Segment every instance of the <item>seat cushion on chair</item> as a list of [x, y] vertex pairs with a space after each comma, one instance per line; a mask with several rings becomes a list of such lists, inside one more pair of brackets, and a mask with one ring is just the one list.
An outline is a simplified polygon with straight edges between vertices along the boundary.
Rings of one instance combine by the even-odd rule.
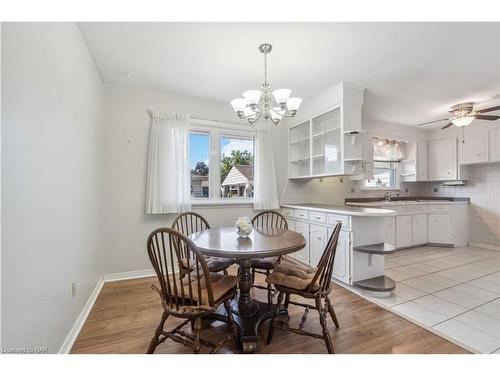
[[[279, 285], [293, 289], [304, 290], [308, 287], [315, 275], [317, 270], [316, 268], [303, 266], [294, 263], [284, 262], [277, 265], [276, 266], [269, 277], [267, 277], [266, 282], [270, 284]], [[313, 291], [319, 289], [317, 282], [314, 286]]]
[[[223, 275], [215, 273], [211, 273], [212, 285], [214, 300], [215, 304], [226, 294], [230, 291], [235, 288], [238, 282], [238, 277], [230, 275]], [[202, 279], [200, 283], [202, 298], [202, 304], [208, 304], [208, 290], [204, 279]], [[191, 284], [193, 289], [193, 293], [196, 297], [198, 294], [197, 287], [198, 289], [198, 281], [194, 280]]]
[[[212, 272], [219, 272], [227, 268], [236, 262], [236, 260], [232, 258], [212, 257], [205, 257], [209, 271]], [[182, 266], [186, 269], [188, 268], [188, 261], [184, 257], [181, 261]], [[196, 267], [196, 263], [191, 258], [189, 265], [190, 270], [192, 270]]]
[[227, 268], [236, 262], [237, 261], [233, 258], [211, 257], [205, 257], [206, 263], [207, 261], [208, 268], [210, 272], [219, 272]]
[[[198, 282], [196, 271], [194, 271], [189, 275], [184, 276], [182, 280], [182, 285], [180, 284], [178, 279], [175, 280], [176, 288], [176, 293], [172, 293], [181, 298], [188, 298], [190, 293], [189, 288], [189, 284], [191, 284], [192, 295], [194, 300], [198, 300], [199, 291], [198, 290], [198, 283], [201, 290], [201, 304], [207, 306], [209, 305], [207, 285], [204, 278], [200, 276], [200, 281]], [[235, 288], [238, 282], [238, 276], [224, 275], [218, 273], [210, 273], [210, 277], [212, 282], [212, 287], [215, 306], [217, 305], [219, 300], [230, 291]], [[171, 289], [174, 289], [174, 281], [172, 276], [169, 276]]]
[[264, 269], [269, 269], [269, 270], [274, 268], [279, 259], [279, 257], [268, 257], [266, 258], [257, 258], [251, 259], [251, 267], [255, 268]]

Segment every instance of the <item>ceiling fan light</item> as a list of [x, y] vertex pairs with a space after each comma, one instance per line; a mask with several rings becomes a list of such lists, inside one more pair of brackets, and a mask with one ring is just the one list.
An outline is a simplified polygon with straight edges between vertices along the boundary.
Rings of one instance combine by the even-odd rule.
[[289, 98], [287, 102], [287, 107], [290, 112], [294, 111], [298, 111], [302, 102], [302, 99], [297, 97], [291, 97], [293, 98]]
[[463, 117], [458, 117], [450, 121], [456, 126], [459, 127], [464, 127], [469, 125], [475, 118], [474, 116], [461, 116]]
[[290, 89], [279, 89], [274, 91], [273, 90], [273, 95], [276, 101], [279, 105], [285, 105], [290, 97], [291, 91]]
[[233, 109], [236, 113], [240, 112], [244, 112], [246, 107], [246, 100], [242, 98], [237, 98], [233, 100], [229, 103], [232, 105]]
[[243, 97], [245, 98], [247, 104], [250, 105], [256, 105], [259, 103], [262, 92], [259, 90], [248, 90], [243, 93]]

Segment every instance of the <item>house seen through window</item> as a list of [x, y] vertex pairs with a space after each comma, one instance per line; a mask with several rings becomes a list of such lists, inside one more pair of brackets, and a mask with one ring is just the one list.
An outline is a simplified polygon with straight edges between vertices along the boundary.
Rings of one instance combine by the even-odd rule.
[[254, 143], [253, 138], [239, 137], [222, 136], [220, 140], [221, 154], [221, 160], [220, 165], [221, 169], [220, 180], [221, 178], [220, 195], [221, 198], [253, 198], [254, 166]]

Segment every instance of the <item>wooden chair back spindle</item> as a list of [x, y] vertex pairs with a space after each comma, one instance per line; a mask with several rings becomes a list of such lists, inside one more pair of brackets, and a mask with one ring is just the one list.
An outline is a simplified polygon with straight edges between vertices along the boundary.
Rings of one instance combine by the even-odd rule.
[[174, 220], [172, 224], [172, 228], [186, 236], [189, 236], [193, 233], [208, 229], [210, 229], [210, 226], [207, 220], [202, 216], [194, 212], [186, 212], [177, 216]]
[[272, 228], [283, 229], [288, 230], [288, 224], [285, 217], [276, 211], [271, 211], [269, 210], [261, 212], [254, 217], [251, 222], [254, 227], [259, 228]]
[[[214, 307], [214, 295], [208, 267], [204, 258], [196, 249], [187, 237], [171, 228], [161, 228], [152, 232], [148, 238], [147, 243], [148, 254], [159, 281], [160, 288], [159, 292], [167, 312], [177, 315], [195, 306]], [[183, 259], [187, 264], [187, 269], [192, 271], [183, 274], [179, 271], [182, 266], [179, 254], [183, 254]]]

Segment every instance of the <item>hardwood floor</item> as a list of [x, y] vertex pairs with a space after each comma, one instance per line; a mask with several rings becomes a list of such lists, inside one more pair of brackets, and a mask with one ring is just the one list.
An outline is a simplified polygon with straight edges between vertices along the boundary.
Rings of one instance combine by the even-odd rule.
[[[145, 353], [161, 316], [162, 308], [158, 296], [151, 288], [151, 284], [157, 283], [156, 277], [106, 283], [104, 286], [70, 353]], [[336, 353], [467, 353], [467, 351], [374, 304], [335, 284], [330, 295], [341, 327], [336, 331], [332, 321], [328, 321], [330, 331]], [[258, 353], [327, 353], [324, 341], [276, 329], [271, 345], [265, 345], [268, 323], [266, 322], [260, 329], [261, 340]], [[227, 333], [227, 325], [217, 322], [210, 327], [202, 331], [202, 337], [213, 342], [217, 341]], [[156, 353], [192, 353], [191, 349], [175, 342], [168, 340], [157, 348]], [[304, 328], [320, 333], [321, 329], [317, 313], [310, 311]], [[304, 310], [294, 305], [290, 306], [291, 325], [297, 326]], [[222, 349], [220, 353], [239, 353], [233, 342], [227, 347]], [[266, 301], [266, 292], [255, 288], [253, 294], [261, 300]], [[166, 323], [166, 328], [178, 324], [178, 320], [170, 317]], [[206, 348], [202, 348], [202, 352], [206, 352]]]

